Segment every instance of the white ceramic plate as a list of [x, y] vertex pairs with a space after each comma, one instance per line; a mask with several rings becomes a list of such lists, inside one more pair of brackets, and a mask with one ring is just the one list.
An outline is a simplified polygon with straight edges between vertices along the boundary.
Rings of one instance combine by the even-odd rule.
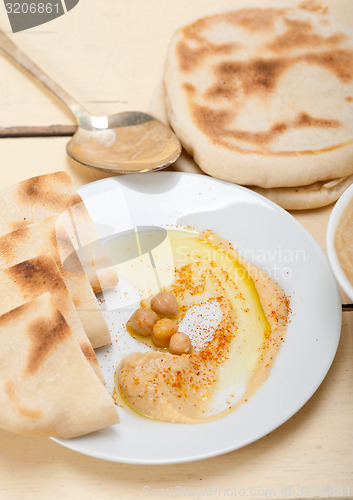
[[327, 228], [326, 237], [326, 244], [329, 260], [337, 280], [350, 299], [353, 300], [353, 286], [347, 277], [340, 264], [336, 251], [334, 242], [335, 236], [339, 221], [345, 208], [353, 197], [353, 185], [351, 185], [342, 195], [337, 202], [332, 210]]
[[[322, 382], [334, 358], [339, 341], [341, 325], [341, 304], [336, 282], [324, 253], [303, 227], [285, 211], [262, 197], [244, 188], [204, 176], [172, 172], [131, 175], [106, 179], [84, 186], [79, 190], [101, 235], [122, 231], [134, 225], [189, 225], [201, 230], [209, 228], [228, 240], [249, 260], [266, 270], [284, 289], [290, 298], [292, 314], [285, 341], [267, 381], [247, 403], [232, 413], [221, 419], [201, 424], [176, 424], [153, 421], [119, 408], [120, 424], [86, 436], [69, 440], [55, 440], [61, 444], [82, 453], [107, 460], [138, 464], [161, 464], [191, 461], [222, 454], [242, 447], [264, 436], [285, 422], [305, 404]], [[123, 353], [133, 349], [135, 345], [119, 341], [119, 311], [106, 313], [114, 341], [109, 353], [104, 349], [99, 350], [98, 357], [109, 388], [113, 382], [114, 369]], [[120, 294], [122, 301], [124, 294], [118, 290], [110, 293]]]

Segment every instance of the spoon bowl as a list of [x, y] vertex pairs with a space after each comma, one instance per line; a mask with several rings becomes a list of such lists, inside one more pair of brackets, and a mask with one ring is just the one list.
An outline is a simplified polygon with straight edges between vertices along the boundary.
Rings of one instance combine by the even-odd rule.
[[86, 166], [118, 174], [149, 171], [163, 169], [172, 164], [179, 156], [181, 152], [181, 145], [172, 131], [164, 124], [147, 113], [139, 112], [124, 112], [108, 116], [93, 116], [77, 101], [38, 67], [26, 54], [22, 52], [6, 34], [0, 30], [0, 49], [42, 83], [67, 106], [77, 120], [78, 129], [67, 145], [66, 151], [70, 157]]
[[87, 166], [110, 172], [121, 173], [135, 173], [162, 169], [168, 167], [179, 157], [181, 150], [180, 143], [172, 131], [161, 122], [148, 114], [140, 112], [124, 112], [108, 116], [95, 116], [85, 113], [78, 117], [79, 126], [66, 148], [68, 155], [75, 160]]

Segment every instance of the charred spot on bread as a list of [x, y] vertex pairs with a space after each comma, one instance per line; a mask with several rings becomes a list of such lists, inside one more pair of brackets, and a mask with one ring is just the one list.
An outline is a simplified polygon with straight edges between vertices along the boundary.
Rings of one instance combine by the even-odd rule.
[[71, 331], [62, 314], [57, 309], [52, 312], [50, 319], [48, 316], [34, 320], [26, 327], [26, 332], [30, 339], [30, 347], [25, 370], [25, 374], [33, 374], [37, 372], [51, 352], [56, 349], [63, 340], [71, 334]]

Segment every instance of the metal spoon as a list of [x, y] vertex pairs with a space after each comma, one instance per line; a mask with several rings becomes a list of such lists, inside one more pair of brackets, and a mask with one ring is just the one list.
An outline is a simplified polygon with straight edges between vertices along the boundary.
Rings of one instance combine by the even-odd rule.
[[47, 75], [19, 49], [5, 33], [0, 30], [0, 49], [41, 82], [68, 107], [78, 122], [78, 129], [68, 144], [66, 150], [70, 157], [86, 166], [115, 173], [129, 173], [163, 169], [173, 163], [180, 156], [181, 148], [179, 141], [170, 129], [161, 122], [148, 114], [140, 112], [124, 112], [108, 116], [93, 116], [77, 101]]

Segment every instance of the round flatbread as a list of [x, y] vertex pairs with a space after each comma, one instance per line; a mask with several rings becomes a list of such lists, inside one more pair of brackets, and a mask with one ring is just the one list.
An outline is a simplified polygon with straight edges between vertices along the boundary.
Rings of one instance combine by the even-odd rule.
[[337, 201], [343, 193], [353, 182], [353, 175], [328, 181], [317, 182], [307, 186], [301, 186], [289, 188], [257, 188], [252, 187], [253, 190], [266, 197], [287, 210], [302, 210], [318, 208], [326, 206]]
[[[323, 207], [335, 202], [353, 182], [353, 175], [341, 178], [327, 181], [316, 182], [310, 185], [293, 187], [265, 188], [246, 186], [264, 196], [287, 210], [302, 210], [313, 209]], [[194, 161], [191, 156], [183, 152], [174, 166], [174, 169], [182, 172], [203, 174], [203, 173]]]
[[168, 120], [187, 151], [205, 173], [221, 179], [245, 185], [254, 185], [266, 188], [308, 185], [324, 180], [341, 178], [353, 174], [353, 40], [352, 33], [311, 2], [298, 7], [290, 6], [247, 8], [224, 12], [200, 19], [176, 32], [169, 47], [164, 73]]
[[[319, 208], [334, 203], [353, 182], [353, 174], [342, 178], [325, 181], [321, 181], [305, 186], [269, 188], [252, 187], [252, 189], [286, 209], [291, 210], [301, 210]], [[160, 78], [157, 84], [153, 97], [151, 105], [151, 113], [166, 124], [169, 125], [166, 109], [165, 100], [165, 90], [162, 78]], [[174, 170], [187, 173], [204, 174], [204, 173], [189, 154], [184, 150], [173, 166]]]

